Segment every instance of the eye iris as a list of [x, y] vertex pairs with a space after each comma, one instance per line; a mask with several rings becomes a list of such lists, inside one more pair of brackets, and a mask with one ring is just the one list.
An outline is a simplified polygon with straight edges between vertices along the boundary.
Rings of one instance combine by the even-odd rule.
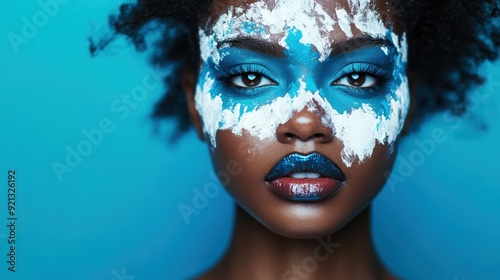
[[242, 75], [242, 80], [243, 84], [250, 87], [252, 86], [256, 86], [261, 83], [262, 76], [259, 75], [254, 73], [247, 73], [249, 74]]
[[348, 76], [348, 82], [353, 86], [361, 86], [365, 83], [366, 79], [366, 75], [362, 74], [355, 73]]

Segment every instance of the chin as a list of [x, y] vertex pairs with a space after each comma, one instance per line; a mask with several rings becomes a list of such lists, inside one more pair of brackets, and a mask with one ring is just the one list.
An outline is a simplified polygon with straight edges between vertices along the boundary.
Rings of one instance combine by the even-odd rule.
[[352, 221], [359, 213], [365, 209], [368, 203], [357, 209], [332, 209], [331, 201], [326, 201], [322, 202], [316, 202], [312, 203], [304, 202], [299, 203], [295, 202], [289, 202], [287, 206], [275, 211], [268, 211], [262, 215], [258, 213], [250, 213], [256, 220], [269, 230], [276, 234], [287, 238], [298, 239], [313, 239], [334, 234], [340, 231]]

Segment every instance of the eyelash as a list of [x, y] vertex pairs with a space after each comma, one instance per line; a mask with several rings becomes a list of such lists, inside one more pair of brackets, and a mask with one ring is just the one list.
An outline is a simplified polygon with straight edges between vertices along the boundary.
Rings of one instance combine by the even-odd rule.
[[390, 79], [390, 75], [385, 73], [377, 67], [372, 65], [362, 64], [351, 64], [341, 71], [344, 73], [337, 79], [330, 84], [332, 85], [336, 85], [335, 83], [347, 76], [355, 74], [362, 74], [371, 76], [377, 80], [373, 86], [364, 88], [358, 87], [351, 87], [352, 90], [374, 90], [374, 88], [382, 86]]
[[[337, 86], [345, 90], [350, 94], [357, 97], [366, 98], [373, 97], [379, 95], [384, 87], [387, 85], [391, 78], [391, 74], [373, 65], [367, 64], [358, 64], [351, 64], [343, 68], [340, 73], [342, 73], [339, 78], [333, 81], [330, 85], [333, 86]], [[335, 84], [348, 76], [354, 74], [358, 74], [371, 76], [375, 79], [375, 83], [373, 85], [365, 87], [360, 87], [349, 85], [339, 84]]]
[[277, 84], [274, 80], [264, 73], [265, 71], [260, 67], [253, 65], [238, 65], [229, 69], [223, 70], [217, 74], [216, 78], [224, 83], [226, 86], [236, 90], [245, 91], [263, 90], [266, 86], [261, 87], [257, 87], [243, 88], [235, 85], [232, 81], [234, 78], [245, 74], [254, 73], [262, 76]]
[[273, 80], [263, 73], [265, 72], [260, 68], [253, 65], [238, 65], [236, 66], [226, 70], [222, 70], [219, 74], [217, 78], [222, 81], [226, 83], [231, 84], [231, 79], [243, 74], [252, 73], [258, 74], [266, 77], [271, 80]]
[[[340, 71], [344, 73], [337, 79], [330, 84], [333, 86], [343, 86], [356, 94], [362, 92], [368, 95], [376, 95], [380, 87], [383, 87], [391, 78], [389, 74], [375, 66], [368, 64], [351, 64]], [[249, 65], [238, 65], [225, 70], [221, 70], [216, 77], [218, 80], [222, 81], [224, 85], [232, 90], [243, 92], [247, 94], [257, 91], [261, 92], [263, 90], [269, 89], [267, 86], [243, 88], [234, 84], [233, 79], [238, 76], [250, 73], [254, 73], [262, 76], [277, 84], [274, 80], [264, 73], [266, 71], [259, 67], [251, 64]], [[340, 85], [335, 83], [348, 76], [355, 74], [362, 74], [371, 76], [377, 80], [373, 86], [365, 87], [359, 87]]]

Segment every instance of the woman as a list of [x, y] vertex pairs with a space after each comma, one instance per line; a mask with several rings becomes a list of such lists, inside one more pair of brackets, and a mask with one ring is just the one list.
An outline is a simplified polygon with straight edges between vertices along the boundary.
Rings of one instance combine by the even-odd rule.
[[[498, 2], [449, 1], [445, 2], [353, 0], [339, 1], [314, 0], [292, 1], [277, 0], [257, 1], [149, 1], [122, 5], [120, 16], [110, 18], [116, 34], [126, 34], [140, 50], [145, 48], [145, 36], [155, 28], [166, 27], [152, 61], [176, 65], [176, 75], [166, 77], [167, 93], [158, 105], [154, 117], [179, 116], [179, 130], [184, 131], [192, 124], [201, 139], [207, 141], [215, 171], [220, 174], [225, 171], [221, 182], [239, 206], [231, 245], [223, 259], [211, 270], [203, 274], [200, 279], [394, 279], [379, 261], [371, 242], [369, 228], [369, 204], [384, 184], [393, 165], [400, 137], [423, 118], [437, 111], [449, 109], [459, 114], [466, 109], [468, 89], [482, 80], [474, 73], [480, 62], [497, 57], [500, 33], [494, 25], [499, 17]], [[108, 44], [107, 39], [91, 46], [92, 53]]]

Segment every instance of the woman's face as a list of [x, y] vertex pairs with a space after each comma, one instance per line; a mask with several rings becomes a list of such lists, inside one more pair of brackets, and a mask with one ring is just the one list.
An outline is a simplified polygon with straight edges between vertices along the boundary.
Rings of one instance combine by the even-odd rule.
[[208, 19], [199, 32], [202, 61], [194, 98], [190, 109], [210, 147], [212, 161], [222, 183], [239, 205], [269, 229], [280, 235], [293, 238], [312, 238], [332, 233], [340, 229], [368, 205], [383, 185], [394, 161], [398, 137], [403, 127], [408, 110], [410, 97], [406, 72], [407, 48], [405, 33], [397, 28], [392, 10], [382, 1], [359, 0], [329, 1], [299, 0], [239, 1], [213, 1]]

